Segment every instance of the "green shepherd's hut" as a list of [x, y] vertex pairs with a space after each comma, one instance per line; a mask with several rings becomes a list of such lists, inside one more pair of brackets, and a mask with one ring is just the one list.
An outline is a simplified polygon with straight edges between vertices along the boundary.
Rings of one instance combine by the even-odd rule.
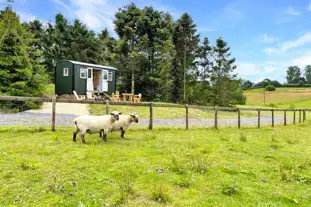
[[75, 90], [78, 95], [84, 95], [88, 92], [103, 93], [110, 95], [116, 91], [116, 73], [117, 69], [113, 67], [100, 65], [91, 64], [77, 61], [64, 60], [60, 61], [56, 64], [55, 79], [55, 92], [57, 95], [72, 94]]

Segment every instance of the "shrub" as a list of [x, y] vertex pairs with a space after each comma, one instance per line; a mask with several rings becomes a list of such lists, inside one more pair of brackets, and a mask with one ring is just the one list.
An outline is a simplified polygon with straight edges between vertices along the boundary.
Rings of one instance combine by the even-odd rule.
[[222, 193], [225, 195], [229, 196], [237, 194], [239, 191], [239, 189], [237, 185], [236, 181], [235, 179], [233, 183], [223, 183], [222, 186]]
[[154, 184], [153, 186], [149, 184], [149, 188], [151, 195], [151, 199], [160, 203], [165, 203], [169, 201], [170, 200], [169, 195], [169, 188], [165, 185], [161, 183], [159, 184]]
[[239, 140], [242, 142], [247, 142], [247, 138], [246, 135], [245, 135], [242, 133], [241, 132]]
[[268, 91], [275, 91], [276, 89], [273, 85], [269, 85], [265, 87], [265, 90]]

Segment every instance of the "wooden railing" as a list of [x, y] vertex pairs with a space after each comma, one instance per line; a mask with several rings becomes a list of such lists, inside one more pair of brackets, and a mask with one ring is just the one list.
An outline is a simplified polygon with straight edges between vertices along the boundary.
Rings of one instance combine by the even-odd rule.
[[238, 128], [241, 128], [241, 111], [256, 111], [258, 119], [258, 129], [261, 125], [261, 111], [267, 111], [271, 112], [271, 124], [273, 128], [275, 126], [274, 119], [274, 112], [284, 112], [284, 125], [287, 125], [287, 112], [293, 112], [293, 124], [296, 124], [296, 112], [299, 112], [299, 123], [306, 121], [306, 112], [310, 112], [311, 109], [291, 109], [269, 108], [248, 108], [226, 107], [216, 107], [206, 106], [192, 105], [184, 104], [186, 105], [176, 104], [165, 104], [146, 102], [139, 103], [119, 102], [111, 102], [107, 100], [100, 101], [98, 100], [78, 100], [58, 99], [55, 97], [50, 98], [46, 97], [31, 97], [9, 96], [0, 96], [0, 101], [17, 101], [42, 102], [52, 102], [52, 131], [55, 131], [56, 103], [69, 103], [92, 104], [105, 104], [106, 108], [106, 114], [109, 114], [110, 109], [110, 105], [136, 106], [142, 106], [149, 107], [149, 129], [152, 130], [153, 128], [153, 107], [181, 108], [185, 108], [185, 117], [186, 129], [189, 130], [189, 108], [193, 109], [197, 109], [208, 110], [214, 111], [214, 126], [217, 130], [218, 126], [218, 111], [226, 111], [237, 112]]

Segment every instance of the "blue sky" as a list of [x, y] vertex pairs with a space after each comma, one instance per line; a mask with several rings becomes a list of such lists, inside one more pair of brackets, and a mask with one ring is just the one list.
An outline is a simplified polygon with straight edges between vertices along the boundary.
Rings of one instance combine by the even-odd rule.
[[[182, 13], [187, 12], [192, 16], [198, 28], [198, 32], [202, 37], [207, 36], [213, 43], [218, 37], [222, 37], [230, 46], [238, 67], [237, 72], [239, 76], [257, 82], [267, 77], [285, 82], [286, 70], [289, 65], [297, 65], [303, 68], [306, 64], [311, 64], [311, 0], [231, 0], [220, 0], [216, 1], [208, 0], [130, 0], [16, 0], [12, 7], [20, 16], [23, 22], [39, 18], [44, 21], [54, 21], [55, 14], [62, 13], [70, 20], [78, 18], [90, 28], [98, 32], [106, 27], [113, 32], [113, 24], [114, 14], [120, 6], [133, 2], [140, 7], [151, 5], [160, 10], [166, 11], [171, 13], [176, 20]], [[6, 7], [6, 0], [0, 0], [0, 8]]]

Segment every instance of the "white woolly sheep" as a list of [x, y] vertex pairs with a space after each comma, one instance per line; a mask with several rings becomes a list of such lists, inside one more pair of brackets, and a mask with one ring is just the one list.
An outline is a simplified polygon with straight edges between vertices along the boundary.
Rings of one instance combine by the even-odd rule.
[[107, 137], [109, 130], [110, 132], [115, 121], [118, 121], [121, 113], [116, 111], [112, 111], [110, 115], [98, 116], [83, 116], [77, 117], [74, 121], [76, 128], [73, 134], [73, 141], [76, 142], [76, 136], [79, 131], [80, 133], [81, 139], [83, 143], [86, 143], [84, 137], [86, 133], [92, 134], [93, 133], [104, 132], [104, 141], [107, 142]]
[[[121, 131], [121, 137], [124, 138], [125, 131], [129, 128], [130, 124], [134, 122], [137, 123], [138, 123], [138, 115], [135, 113], [128, 115], [123, 115], [119, 116], [119, 120], [113, 123], [112, 127], [111, 132], [114, 131]], [[100, 137], [102, 137], [102, 133], [100, 131]]]

